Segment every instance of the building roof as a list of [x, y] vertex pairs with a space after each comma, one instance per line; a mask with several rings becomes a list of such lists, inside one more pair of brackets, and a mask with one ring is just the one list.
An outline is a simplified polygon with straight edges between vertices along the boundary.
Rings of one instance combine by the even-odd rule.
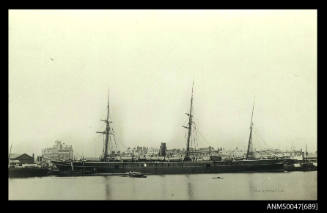
[[9, 156], [10, 159], [15, 159], [23, 155], [27, 155], [27, 156], [31, 157], [31, 156], [25, 153], [21, 154], [13, 153], [12, 152]]
[[16, 158], [22, 155], [23, 154], [12, 153], [10, 155], [9, 153], [9, 158], [12, 159]]

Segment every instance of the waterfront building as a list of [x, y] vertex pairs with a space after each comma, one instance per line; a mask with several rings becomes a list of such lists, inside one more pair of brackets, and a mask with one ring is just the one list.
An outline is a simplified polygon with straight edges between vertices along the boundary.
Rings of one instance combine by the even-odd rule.
[[21, 154], [13, 154], [13, 153], [9, 155], [9, 161], [12, 162], [20, 164], [33, 164], [34, 162], [34, 154], [31, 156], [25, 153]]
[[44, 159], [53, 160], [72, 160], [73, 158], [73, 150], [72, 145], [65, 145], [67, 144], [60, 142], [62, 141], [55, 141], [55, 145], [52, 147], [43, 149], [42, 152], [42, 156]]

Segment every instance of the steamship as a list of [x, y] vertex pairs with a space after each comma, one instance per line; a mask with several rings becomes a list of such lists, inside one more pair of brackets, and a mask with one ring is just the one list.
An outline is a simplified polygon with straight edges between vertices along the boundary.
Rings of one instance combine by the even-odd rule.
[[130, 171], [139, 172], [146, 174], [185, 174], [208, 173], [248, 172], [279, 172], [284, 171], [284, 165], [289, 162], [284, 159], [255, 159], [252, 141], [253, 120], [254, 104], [252, 110], [250, 128], [250, 133], [247, 151], [245, 159], [239, 160], [224, 161], [219, 158], [211, 158], [205, 161], [196, 161], [192, 156], [192, 152], [190, 149], [190, 143], [192, 134], [193, 116], [193, 93], [194, 83], [193, 81], [189, 112], [185, 113], [188, 117], [188, 121], [187, 126], [182, 126], [187, 129], [186, 151], [182, 159], [173, 161], [169, 161], [164, 159], [160, 160], [145, 160], [137, 159], [130, 161], [121, 160], [117, 161], [109, 154], [109, 147], [110, 143], [113, 143], [114, 133], [110, 120], [109, 109], [109, 99], [108, 97], [107, 112], [107, 116], [105, 120], [101, 120], [106, 124], [105, 130], [97, 133], [103, 134], [105, 138], [102, 156], [96, 161], [79, 160], [71, 161], [52, 161], [60, 171], [60, 174], [65, 175], [86, 175], [109, 174], [113, 174], [126, 173]]

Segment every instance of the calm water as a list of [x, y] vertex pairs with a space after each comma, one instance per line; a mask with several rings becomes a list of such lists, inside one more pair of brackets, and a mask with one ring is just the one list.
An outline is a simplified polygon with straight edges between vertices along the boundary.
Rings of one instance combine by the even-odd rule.
[[[313, 200], [317, 199], [317, 171], [312, 172], [267, 173], [200, 174], [188, 175], [151, 175], [146, 178], [135, 178], [115, 176], [66, 177], [19, 178], [9, 178], [9, 200], [21, 199], [52, 200], [154, 200], [260, 200]], [[224, 179], [212, 179], [219, 176]]]

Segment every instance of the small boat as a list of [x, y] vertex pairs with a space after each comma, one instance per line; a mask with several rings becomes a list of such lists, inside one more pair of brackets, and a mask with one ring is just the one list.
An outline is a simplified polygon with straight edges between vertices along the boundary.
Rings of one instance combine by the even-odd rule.
[[220, 176], [216, 177], [213, 177], [213, 179], [223, 179], [223, 177], [218, 177]]
[[129, 171], [131, 172], [128, 172], [129, 177], [136, 177], [141, 178], [145, 178], [147, 177], [143, 174], [139, 172]]

